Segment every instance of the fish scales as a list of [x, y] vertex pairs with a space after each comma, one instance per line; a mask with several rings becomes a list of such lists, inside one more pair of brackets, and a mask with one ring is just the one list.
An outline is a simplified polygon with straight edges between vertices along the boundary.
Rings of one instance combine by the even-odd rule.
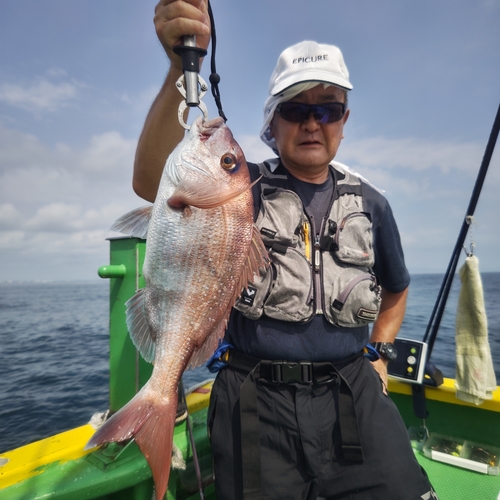
[[152, 469], [157, 500], [162, 499], [168, 484], [174, 423], [177, 404], [177, 389], [183, 370], [203, 363], [213, 353], [224, 333], [230, 311], [242, 289], [267, 261], [267, 253], [253, 222], [253, 205], [249, 172], [242, 152], [222, 118], [203, 123], [200, 116], [193, 124], [189, 132], [167, 160], [154, 206], [135, 210], [123, 216], [112, 227], [133, 236], [147, 237], [147, 247], [143, 269], [146, 285], [127, 302], [127, 325], [134, 343], [145, 359], [155, 363], [150, 380], [130, 402], [107, 421], [90, 440], [87, 447], [135, 438]]
[[[194, 209], [190, 217], [203, 216], [203, 220], [196, 226], [197, 232], [191, 232], [189, 222], [183, 226], [181, 217], [174, 236], [170, 230], [162, 230], [162, 224], [158, 224], [159, 230], [153, 238], [173, 243], [168, 252], [163, 250], [160, 255], [154, 255], [149, 260], [147, 255], [144, 270], [145, 279], [156, 284], [166, 281], [169, 292], [165, 299], [165, 307], [169, 308], [169, 315], [165, 317], [166, 328], [185, 330], [180, 334], [184, 343], [189, 335], [189, 347], [199, 347], [206, 337], [207, 333], [206, 329], [216, 321], [224, 311], [236, 285], [236, 276], [232, 271], [233, 265], [237, 268], [243, 266], [243, 261], [232, 263], [232, 256], [237, 256], [240, 242], [251, 239], [251, 230], [235, 232], [239, 227], [228, 227], [224, 222], [228, 216], [224, 207], [210, 210]], [[236, 244], [231, 245], [227, 238], [227, 234], [240, 234]], [[204, 240], [204, 246], [198, 243], [186, 245], [186, 242], [195, 242]], [[184, 311], [190, 311], [189, 322], [185, 316]], [[157, 309], [154, 300], [151, 307]], [[221, 221], [216, 226], [212, 221]]]

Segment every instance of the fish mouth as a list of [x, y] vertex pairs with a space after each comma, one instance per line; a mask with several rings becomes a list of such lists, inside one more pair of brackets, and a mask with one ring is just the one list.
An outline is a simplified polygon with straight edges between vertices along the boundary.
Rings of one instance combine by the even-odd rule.
[[[200, 115], [195, 120], [192, 125], [192, 133], [196, 134], [202, 143], [206, 142], [217, 133], [221, 134], [225, 133], [224, 129], [225, 123], [221, 117], [217, 117], [212, 119], [206, 120]], [[182, 159], [184, 166], [201, 174], [207, 178], [215, 181], [216, 178], [204, 164], [200, 164], [200, 158], [190, 152], [188, 153], [185, 152], [182, 156]]]
[[202, 141], [206, 140], [210, 137], [217, 131], [225, 124], [224, 120], [220, 117], [213, 118], [205, 121], [201, 115], [192, 123], [196, 128], [196, 130], [200, 135]]

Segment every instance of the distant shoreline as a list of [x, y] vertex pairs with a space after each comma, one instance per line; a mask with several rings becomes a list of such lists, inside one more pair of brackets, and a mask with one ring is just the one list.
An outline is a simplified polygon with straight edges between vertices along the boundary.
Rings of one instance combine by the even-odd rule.
[[[11, 284], [91, 284], [104, 283], [108, 280], [100, 278], [96, 279], [94, 278], [90, 279], [68, 280], [0, 280], [0, 285]], [[444, 276], [444, 273], [426, 272], [419, 272], [415, 273], [410, 273], [410, 276]], [[486, 271], [479, 273], [482, 275], [500, 274], [500, 271]], [[458, 275], [458, 271], [454, 274]]]

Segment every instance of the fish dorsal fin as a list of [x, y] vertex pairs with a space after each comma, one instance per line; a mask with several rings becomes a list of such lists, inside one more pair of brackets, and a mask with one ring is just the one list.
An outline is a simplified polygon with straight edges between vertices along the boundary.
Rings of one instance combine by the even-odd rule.
[[145, 239], [147, 235], [148, 226], [151, 216], [153, 205], [149, 205], [135, 209], [123, 215], [115, 221], [111, 228], [111, 230], [119, 232], [135, 237]]
[[155, 337], [148, 323], [144, 303], [144, 289], [139, 289], [132, 298], [126, 302], [126, 321], [129, 333], [134, 344], [144, 359], [150, 363], [154, 361], [155, 353]]
[[194, 368], [201, 365], [212, 355], [219, 345], [219, 340], [223, 338], [232, 308], [237, 299], [243, 290], [259, 271], [263, 267], [268, 267], [270, 261], [259, 231], [255, 225], [252, 227], [252, 239], [246, 263], [243, 267], [240, 279], [236, 285], [234, 295], [228, 304], [228, 308], [218, 325], [199, 348], [195, 350], [188, 364], [188, 368]]

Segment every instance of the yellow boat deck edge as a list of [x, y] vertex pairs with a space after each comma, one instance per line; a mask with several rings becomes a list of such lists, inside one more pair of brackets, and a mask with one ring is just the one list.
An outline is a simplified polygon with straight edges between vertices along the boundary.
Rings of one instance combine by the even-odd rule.
[[[55, 462], [67, 462], [81, 458], [95, 450], [94, 449], [84, 450], [86, 444], [96, 430], [89, 424], [81, 426], [0, 454], [0, 490], [35, 476], [43, 473], [46, 466]], [[209, 382], [186, 396], [188, 410], [191, 414], [208, 406], [211, 386], [214, 382]]]
[[[500, 386], [493, 392], [493, 398], [490, 400], [485, 400], [482, 404], [478, 405], [460, 400], [456, 397], [455, 380], [453, 379], [445, 378], [443, 384], [438, 387], [425, 386], [425, 390], [426, 398], [452, 404], [468, 406], [497, 412], [500, 412]], [[393, 379], [389, 376], [389, 392], [407, 395], [411, 395], [412, 393], [411, 384], [406, 383]]]
[[86, 455], [93, 450], [83, 450], [86, 443], [96, 430], [91, 425], [87, 424], [86, 425], [37, 441], [11, 451], [0, 454], [0, 459], [2, 462], [7, 461], [4, 465], [0, 465], [0, 489], [2, 489], [40, 474], [42, 474], [45, 467], [49, 464], [55, 462], [66, 462], [78, 459]]

